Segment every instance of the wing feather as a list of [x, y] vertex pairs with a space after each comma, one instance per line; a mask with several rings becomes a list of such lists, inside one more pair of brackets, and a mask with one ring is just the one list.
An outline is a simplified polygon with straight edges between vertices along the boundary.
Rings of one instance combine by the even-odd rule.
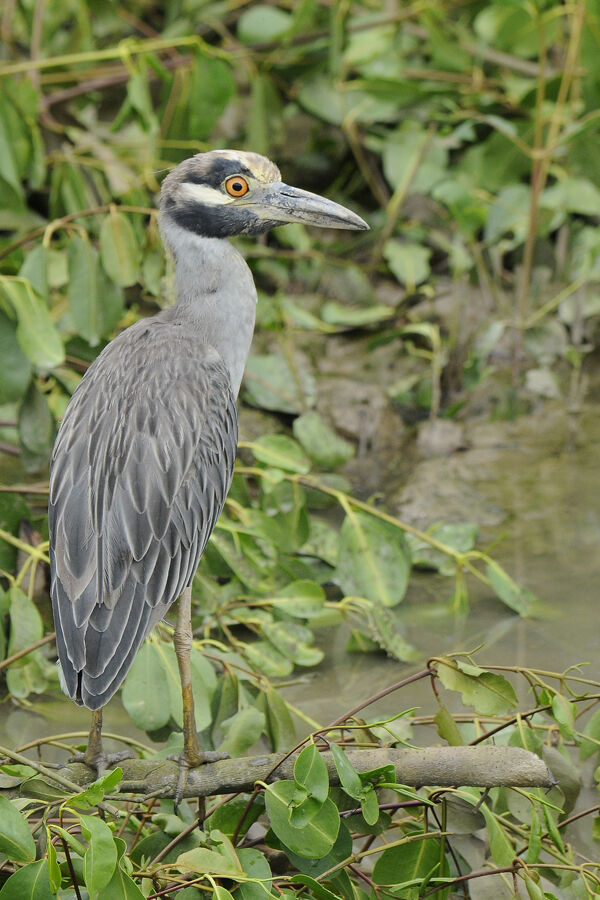
[[78, 702], [95, 709], [104, 704], [119, 687], [142, 640], [193, 578], [197, 564], [223, 505], [233, 473], [237, 438], [237, 413], [226, 367], [215, 350], [191, 336], [183, 325], [156, 319], [134, 325], [108, 346], [89, 369], [69, 405], [58, 434], [51, 467], [49, 516], [51, 548], [51, 593], [57, 632], [57, 645], [67, 693]]

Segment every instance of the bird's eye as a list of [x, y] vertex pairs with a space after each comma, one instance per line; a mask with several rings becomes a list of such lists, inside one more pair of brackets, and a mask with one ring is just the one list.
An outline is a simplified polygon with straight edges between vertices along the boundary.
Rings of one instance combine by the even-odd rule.
[[230, 196], [237, 197], [243, 196], [248, 192], [249, 188], [248, 182], [242, 176], [236, 175], [228, 178], [224, 183], [225, 189]]

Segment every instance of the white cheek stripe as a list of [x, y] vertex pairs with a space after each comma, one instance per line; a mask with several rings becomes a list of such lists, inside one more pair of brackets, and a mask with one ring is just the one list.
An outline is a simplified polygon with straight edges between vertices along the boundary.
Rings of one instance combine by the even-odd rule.
[[207, 185], [197, 184], [190, 182], [183, 182], [180, 187], [180, 192], [184, 197], [201, 203], [205, 205], [214, 206], [226, 205], [230, 203], [235, 199], [217, 189], [211, 187]]

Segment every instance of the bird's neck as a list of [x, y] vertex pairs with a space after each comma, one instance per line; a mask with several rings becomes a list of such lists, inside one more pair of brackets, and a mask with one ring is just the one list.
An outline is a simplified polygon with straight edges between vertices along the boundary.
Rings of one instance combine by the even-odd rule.
[[196, 331], [201, 338], [217, 350], [228, 368], [234, 395], [238, 394], [253, 335], [257, 295], [251, 272], [239, 252], [225, 239], [201, 237], [173, 224], [165, 228], [163, 223], [163, 236], [175, 259], [176, 301], [173, 314]]

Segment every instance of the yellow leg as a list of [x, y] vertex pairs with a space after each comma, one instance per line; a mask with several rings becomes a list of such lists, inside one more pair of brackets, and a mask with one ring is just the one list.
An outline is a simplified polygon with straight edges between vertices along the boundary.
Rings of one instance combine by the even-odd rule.
[[178, 663], [182, 691], [184, 747], [179, 760], [179, 772], [175, 800], [176, 809], [182, 799], [189, 769], [207, 763], [227, 758], [229, 754], [203, 750], [198, 735], [195, 718], [191, 671], [191, 653], [193, 642], [191, 619], [191, 587], [187, 587], [181, 594], [178, 605], [178, 616], [174, 634], [174, 645]]
[[191, 587], [187, 587], [179, 598], [177, 625], [174, 634], [174, 645], [177, 658], [181, 683], [183, 711], [183, 729], [184, 741], [183, 756], [186, 764], [190, 767], [202, 764], [205, 760], [196, 727], [191, 674], [191, 652], [193, 644], [193, 638], [191, 620]]

